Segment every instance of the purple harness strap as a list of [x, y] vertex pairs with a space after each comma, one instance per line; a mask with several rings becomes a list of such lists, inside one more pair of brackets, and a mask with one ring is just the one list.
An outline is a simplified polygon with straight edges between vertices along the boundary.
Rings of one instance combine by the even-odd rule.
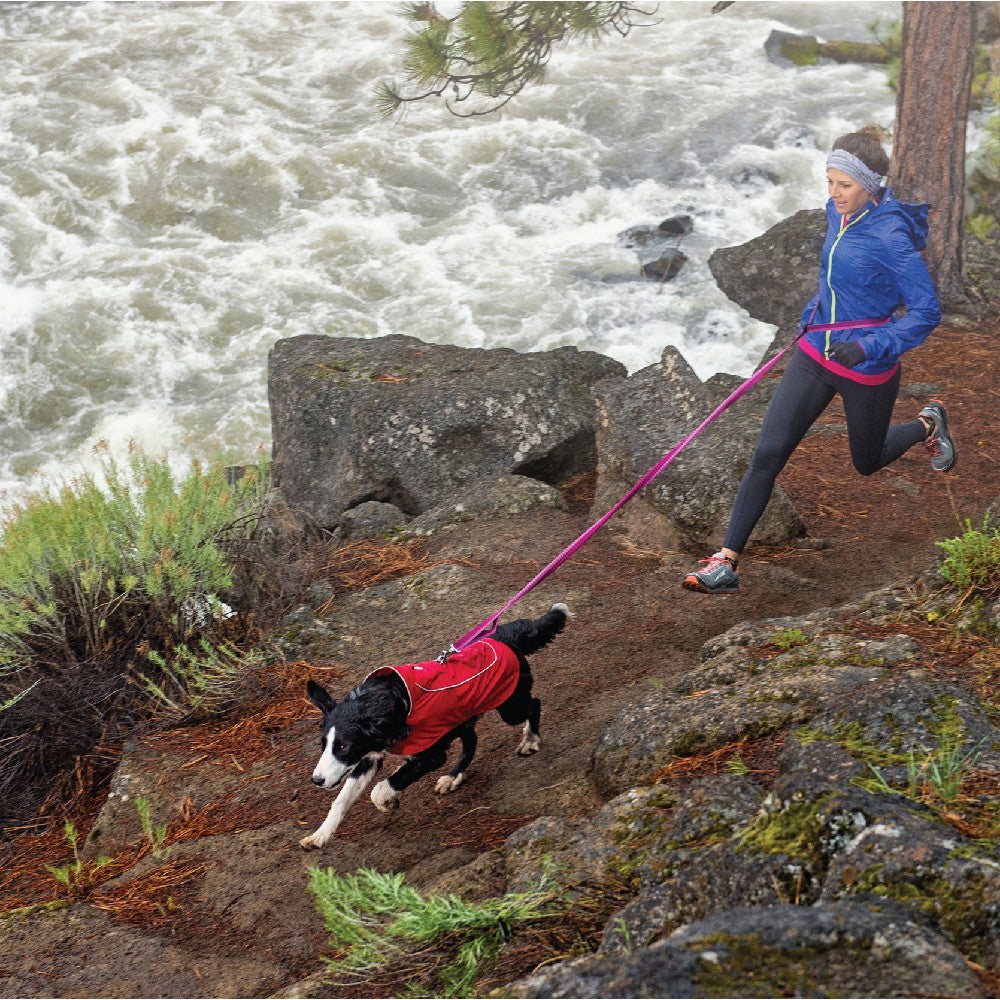
[[[449, 653], [461, 651], [477, 640], [494, 632], [502, 616], [523, 597], [564, 563], [584, 545], [631, 499], [654, 479], [707, 427], [737, 400], [758, 383], [797, 342], [806, 332], [857, 329], [881, 325], [888, 322], [887, 318], [879, 320], [844, 321], [828, 324], [804, 324], [793, 340], [763, 365], [724, 400], [692, 431], [672, 448], [632, 486], [619, 501], [548, 564], [491, 617], [485, 619], [455, 642], [440, 656], [445, 659]], [[814, 306], [810, 322], [816, 311]]]

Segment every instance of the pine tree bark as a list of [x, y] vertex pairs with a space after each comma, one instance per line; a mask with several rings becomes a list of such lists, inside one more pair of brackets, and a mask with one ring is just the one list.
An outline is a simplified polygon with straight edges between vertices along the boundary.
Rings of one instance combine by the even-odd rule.
[[902, 201], [930, 203], [930, 227], [925, 258], [943, 306], [969, 306], [964, 280], [963, 227], [966, 133], [975, 46], [975, 4], [971, 2], [908, 2], [903, 2], [902, 53], [898, 86], [890, 179], [896, 194]]

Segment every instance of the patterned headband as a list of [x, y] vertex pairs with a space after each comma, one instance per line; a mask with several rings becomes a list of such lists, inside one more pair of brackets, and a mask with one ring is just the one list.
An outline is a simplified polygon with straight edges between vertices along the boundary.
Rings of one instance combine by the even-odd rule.
[[826, 164], [827, 168], [837, 169], [847, 174], [855, 180], [870, 194], [877, 194], [883, 185], [883, 178], [864, 164], [862, 160], [853, 154], [843, 149], [834, 149], [828, 156]]

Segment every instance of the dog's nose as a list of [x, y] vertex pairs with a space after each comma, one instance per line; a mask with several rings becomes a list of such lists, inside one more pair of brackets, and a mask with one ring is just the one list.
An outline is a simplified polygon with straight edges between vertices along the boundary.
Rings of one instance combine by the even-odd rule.
[[321, 776], [313, 773], [312, 777], [312, 781], [315, 785], [319, 786], [323, 785], [325, 779]]

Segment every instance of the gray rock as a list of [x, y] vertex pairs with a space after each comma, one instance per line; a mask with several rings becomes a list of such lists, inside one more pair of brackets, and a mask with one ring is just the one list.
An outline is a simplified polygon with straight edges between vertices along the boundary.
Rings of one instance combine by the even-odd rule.
[[838, 704], [830, 711], [814, 718], [810, 724], [810, 739], [826, 739], [847, 745], [859, 759], [871, 758], [869, 751], [881, 750], [884, 760], [875, 761], [891, 784], [906, 782], [908, 755], [912, 752], [919, 763], [953, 749], [957, 760], [963, 757], [988, 770], [1000, 770], [1000, 730], [991, 722], [990, 711], [964, 690], [932, 679], [924, 672], [916, 669], [858, 689], [854, 696]]
[[383, 539], [396, 536], [405, 526], [407, 522], [406, 515], [394, 505], [377, 501], [369, 501], [344, 512], [340, 522], [346, 540]]
[[497, 996], [520, 998], [649, 998], [689, 998], [694, 996], [694, 975], [701, 966], [696, 956], [684, 950], [666, 946], [641, 949], [624, 959], [603, 954], [596, 954], [545, 968], [496, 992]]
[[820, 899], [827, 901], [864, 894], [905, 903], [926, 915], [963, 953], [978, 964], [995, 968], [1000, 960], [1000, 850], [994, 842], [964, 838], [949, 827], [912, 811], [900, 810], [894, 814], [868, 823], [831, 861]]
[[594, 405], [589, 388], [598, 380], [624, 376], [625, 368], [607, 357], [570, 348], [524, 355], [510, 350], [478, 350], [428, 345], [410, 337], [394, 336], [370, 340], [306, 336], [280, 341], [270, 351], [268, 389], [272, 420], [274, 476], [290, 507], [306, 520], [327, 528], [336, 525], [344, 511], [371, 500], [391, 503], [411, 517], [448, 501], [455, 490], [485, 476], [517, 473], [555, 484], [594, 467], [596, 461]]
[[852, 702], [856, 692], [868, 690], [884, 673], [877, 656], [871, 660], [846, 637], [821, 637], [776, 656], [751, 654], [744, 646], [727, 647], [683, 678], [672, 692], [649, 692], [625, 709], [616, 725], [601, 735], [593, 755], [594, 782], [601, 791], [618, 792], [632, 784], [643, 783], [675, 758], [706, 752], [743, 739], [759, 739], [767, 734], [805, 722], [841, 704]]
[[660, 282], [666, 282], [672, 280], [680, 271], [689, 258], [679, 250], [671, 249], [661, 254], [657, 259], [643, 263], [640, 268], [641, 274], [645, 277]]
[[746, 907], [723, 910], [677, 931], [668, 939], [618, 955], [602, 953], [551, 966], [505, 988], [499, 995], [515, 997], [588, 997], [813, 996], [842, 995], [860, 997], [913, 996], [984, 997], [990, 995], [956, 949], [947, 940], [906, 908], [887, 901], [847, 901], [808, 907], [785, 905]]
[[802, 65], [812, 65], [816, 63], [818, 52], [818, 42], [815, 36], [794, 33], [773, 29], [765, 40], [764, 47], [765, 54], [769, 61], [776, 65], [786, 68]]
[[658, 226], [658, 230], [666, 235], [679, 237], [690, 234], [694, 228], [694, 223], [693, 219], [690, 215], [682, 214], [683, 215], [671, 216], [661, 221]]
[[709, 257], [709, 267], [723, 293], [759, 320], [781, 327], [776, 342], [787, 340], [797, 327], [805, 305], [817, 292], [821, 252], [826, 229], [826, 218], [824, 210], [804, 210], [779, 223], [759, 237], [739, 246], [718, 249]]
[[495, 518], [516, 516], [538, 508], [565, 510], [567, 506], [565, 499], [558, 489], [530, 477], [510, 475], [502, 475], [495, 478], [479, 480], [467, 487], [458, 490], [448, 502], [433, 508], [413, 519], [402, 533], [403, 538], [429, 536], [479, 518]]
[[746, 907], [722, 911], [676, 932], [666, 943], [696, 953], [706, 964], [695, 978], [700, 994], [777, 996], [792, 994], [802, 996], [843, 995], [861, 997], [910, 996], [980, 997], [986, 995], [983, 985], [953, 946], [906, 907], [879, 901], [853, 901], [807, 907], [784, 905], [766, 908]]
[[[649, 366], [626, 379], [601, 382], [595, 390], [599, 408], [597, 506], [604, 510], [617, 500], [671, 449], [704, 420], [724, 397], [725, 383], [715, 392], [701, 382], [676, 349], [667, 347], [659, 365]], [[623, 523], [636, 533], [651, 531], [660, 545], [717, 544], [724, 534], [735, 495], [755, 445], [765, 400], [750, 392], [705, 429], [625, 510]], [[780, 544], [805, 533], [801, 518], [779, 486], [751, 538], [759, 544]]]

